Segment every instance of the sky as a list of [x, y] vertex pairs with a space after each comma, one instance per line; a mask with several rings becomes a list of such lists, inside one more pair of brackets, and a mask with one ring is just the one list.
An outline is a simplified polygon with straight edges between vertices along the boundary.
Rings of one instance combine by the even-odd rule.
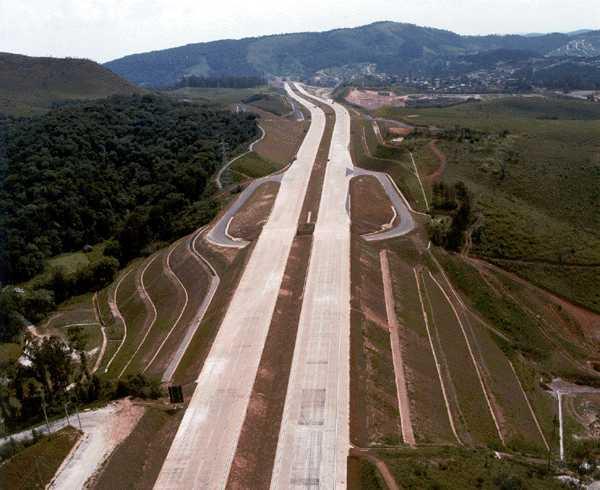
[[411, 0], [253, 0], [0, 0], [0, 52], [10, 52], [34, 56], [77, 57], [103, 62], [129, 54], [167, 48], [192, 43], [298, 31], [319, 31], [342, 27], [353, 27], [381, 20], [390, 20], [446, 29], [462, 34], [552, 32], [566, 32], [583, 28], [600, 29], [600, 0]]

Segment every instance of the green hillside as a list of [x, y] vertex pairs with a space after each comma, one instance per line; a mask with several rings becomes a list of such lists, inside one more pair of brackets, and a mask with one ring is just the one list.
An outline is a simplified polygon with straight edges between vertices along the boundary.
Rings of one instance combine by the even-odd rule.
[[[116, 73], [137, 84], [157, 87], [173, 85], [186, 76], [257, 75], [268, 74], [280, 76], [305, 77], [323, 69], [368, 63], [375, 64], [378, 71], [392, 74], [409, 73], [425, 68], [443, 68], [444, 60], [451, 59], [464, 55], [495, 50], [521, 50], [537, 56], [554, 52], [565, 54], [562, 48], [575, 40], [594, 40], [600, 37], [598, 31], [572, 35], [554, 33], [532, 37], [514, 35], [462, 36], [449, 31], [395, 22], [378, 22], [366, 26], [320, 32], [311, 32], [275, 35], [237, 40], [226, 40], [188, 45], [175, 48], [127, 56], [110, 62], [105, 65]], [[568, 55], [579, 55], [575, 50], [569, 50]]]
[[[401, 119], [412, 124], [431, 125], [448, 129], [438, 137], [438, 147], [449, 159], [443, 178], [449, 183], [461, 180], [474, 192], [481, 218], [473, 234], [473, 253], [486, 258], [543, 286], [594, 310], [600, 311], [600, 194], [600, 149], [597, 136], [600, 132], [600, 105], [590, 102], [556, 98], [532, 97], [504, 97], [498, 99], [443, 108], [383, 108], [378, 113], [384, 117]], [[427, 153], [414, 157], [424, 159]]]
[[92, 61], [81, 59], [38, 58], [0, 52], [0, 113], [19, 115], [29, 115], [44, 112], [54, 104], [70, 100], [93, 99], [102, 98], [112, 95], [129, 95], [142, 92], [139, 88], [124, 80], [109, 70]]

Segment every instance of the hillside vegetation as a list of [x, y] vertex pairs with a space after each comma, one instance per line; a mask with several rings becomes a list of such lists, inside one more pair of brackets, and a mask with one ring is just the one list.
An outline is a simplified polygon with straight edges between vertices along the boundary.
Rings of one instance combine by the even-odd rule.
[[93, 99], [102, 98], [114, 95], [129, 95], [142, 92], [140, 89], [93, 61], [81, 59], [38, 58], [0, 52], [0, 113], [19, 115], [27, 115], [44, 112], [54, 104], [70, 100]]
[[238, 114], [176, 102], [164, 97], [146, 95], [121, 97], [56, 109], [41, 117], [11, 122], [7, 152], [6, 171], [0, 190], [0, 263], [3, 274], [14, 280], [25, 280], [42, 271], [46, 258], [117, 236], [118, 243], [111, 253], [125, 261], [136, 256], [152, 240], [170, 240], [190, 230], [211, 216], [211, 208], [204, 194], [209, 178], [221, 160], [220, 145], [223, 140], [231, 149], [245, 144], [258, 134], [253, 114]]
[[[379, 112], [382, 116], [403, 119], [411, 124], [430, 125], [450, 129], [438, 135], [437, 145], [449, 161], [443, 177], [447, 182], [464, 181], [475, 194], [480, 221], [473, 231], [473, 253], [491, 259], [529, 279], [600, 312], [600, 297], [597, 292], [600, 279], [600, 146], [597, 136], [600, 132], [600, 105], [589, 102], [535, 97], [509, 97], [439, 109], [386, 108]], [[419, 132], [427, 135], [426, 128]]]
[[[462, 36], [448, 31], [395, 22], [378, 22], [369, 25], [347, 29], [337, 29], [325, 32], [311, 32], [275, 35], [237, 40], [226, 40], [188, 45], [175, 48], [127, 56], [107, 63], [107, 67], [129, 80], [142, 85], [159, 87], [172, 85], [187, 76], [252, 75], [270, 75], [300, 77], [311, 76], [320, 70], [371, 63], [376, 65], [379, 72], [408, 74], [424, 68], [443, 69], [446, 61], [464, 55], [491, 50], [522, 50], [538, 56], [554, 52], [566, 54], [559, 49], [574, 40], [597, 39], [598, 32], [589, 32], [572, 35], [562, 34], [550, 34], [531, 37], [514, 35]], [[569, 55], [580, 54], [570, 50]]]

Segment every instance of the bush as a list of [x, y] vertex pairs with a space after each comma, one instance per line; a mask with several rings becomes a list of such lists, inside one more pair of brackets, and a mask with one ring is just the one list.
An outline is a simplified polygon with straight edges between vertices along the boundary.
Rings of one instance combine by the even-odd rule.
[[140, 373], [136, 375], [130, 375], [123, 379], [119, 379], [114, 394], [114, 398], [121, 398], [129, 396], [145, 399], [156, 399], [162, 396], [162, 390], [158, 381], [153, 379], [149, 379]]

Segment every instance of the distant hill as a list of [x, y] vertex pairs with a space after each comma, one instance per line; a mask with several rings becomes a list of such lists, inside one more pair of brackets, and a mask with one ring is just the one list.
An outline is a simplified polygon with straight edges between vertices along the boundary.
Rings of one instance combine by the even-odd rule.
[[172, 85], [187, 76], [262, 75], [291, 76], [305, 78], [325, 70], [372, 65], [377, 72], [391, 74], [408, 74], [462, 56], [493, 50], [522, 50], [537, 56], [544, 56], [555, 53], [579, 56], [593, 53], [600, 36], [600, 31], [586, 32], [573, 35], [557, 33], [534, 36], [508, 35], [462, 36], [449, 31], [396, 22], [378, 22], [366, 26], [321, 32], [285, 34], [235, 40], [226, 40], [196, 44], [128, 56], [109, 62], [105, 66], [138, 85], [158, 87]]
[[17, 115], [26, 115], [43, 112], [54, 104], [70, 100], [95, 99], [117, 94], [128, 95], [141, 92], [139, 88], [102, 66], [90, 60], [78, 59], [41, 58], [5, 53], [0, 53], [0, 112]]

